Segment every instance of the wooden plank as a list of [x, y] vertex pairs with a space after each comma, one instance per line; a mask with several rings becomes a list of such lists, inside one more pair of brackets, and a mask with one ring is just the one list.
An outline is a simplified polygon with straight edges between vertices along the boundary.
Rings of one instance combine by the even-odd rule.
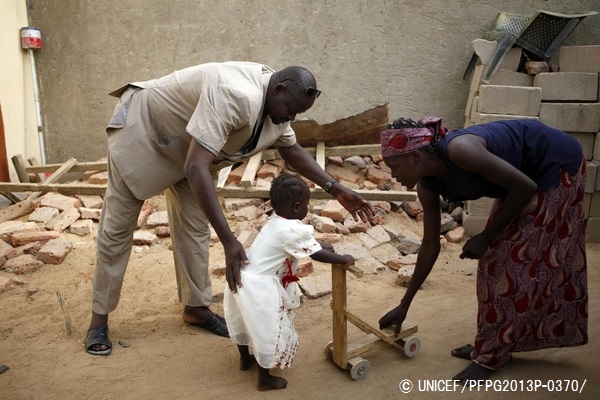
[[373, 334], [367, 334], [356, 340], [349, 342], [347, 346], [347, 355], [349, 359], [355, 357], [359, 356], [377, 347], [386, 343], [381, 341], [378, 337]]
[[21, 182], [29, 183], [30, 179], [27, 171], [26, 170], [26, 165], [22, 155], [18, 154], [19, 155], [16, 155], [11, 158], [15, 169], [17, 174], [20, 181]]
[[325, 170], [325, 146], [324, 142], [318, 142], [316, 148], [316, 152], [315, 156], [317, 164], [324, 170]]
[[48, 184], [40, 183], [42, 184], [34, 183], [10, 183], [0, 182], [0, 191], [23, 192], [37, 192], [41, 191], [46, 192], [55, 192], [67, 195], [81, 194], [94, 195], [104, 195], [106, 190], [106, 185], [84, 184]]
[[[50, 176], [46, 179], [40, 184], [40, 189], [44, 187], [44, 186], [48, 184], [55, 183], [75, 165], [77, 164], [77, 160], [74, 158], [70, 158], [58, 169]], [[45, 192], [41, 190], [31, 194], [27, 199], [33, 200]]]
[[[95, 162], [79, 162], [72, 167], [70, 171], [75, 172], [97, 171], [99, 172], [107, 170], [107, 165], [106, 161], [99, 161]], [[52, 172], [57, 170], [65, 164], [46, 164], [44, 165], [28, 166], [25, 168], [27, 172], [31, 173]]]
[[251, 187], [255, 179], [258, 170], [262, 164], [262, 151], [252, 156], [249, 160], [243, 175], [240, 182], [241, 186], [246, 187]]
[[33, 211], [35, 207], [32, 201], [25, 199], [25, 200], [7, 207], [1, 210], [0, 211], [0, 223], [3, 222], [16, 219], [28, 214]]
[[219, 191], [224, 187], [226, 183], [233, 166], [234, 165], [230, 165], [230, 166], [223, 168], [219, 171], [216, 188], [217, 191]]
[[[367, 200], [376, 201], [417, 201], [417, 196], [416, 192], [410, 191], [389, 191], [371, 190], [359, 189], [354, 191]], [[269, 188], [261, 188], [257, 187], [247, 188], [228, 186], [218, 192], [218, 196], [225, 197], [254, 198], [269, 198]], [[330, 199], [334, 198], [330, 194], [314, 189], [310, 189], [312, 199]], [[2, 187], [0, 183], [0, 190]]]
[[346, 369], [348, 360], [347, 353], [347, 332], [346, 305], [347, 301], [346, 270], [338, 264], [332, 264], [332, 322], [333, 340], [332, 357], [334, 362], [342, 368]]
[[[30, 166], [41, 166], [41, 165], [37, 160], [36, 158], [29, 158], [28, 161]], [[46, 178], [46, 177], [45, 173], [39, 172], [40, 173], [36, 173], [39, 182], [43, 182]]]
[[8, 199], [11, 203], [15, 204], [21, 201], [21, 199], [12, 193], [11, 192], [3, 191], [5, 192], [0, 192], [0, 194]]
[[351, 144], [359, 144], [378, 143], [380, 132], [386, 129], [389, 121], [388, 110], [387, 104], [382, 104], [371, 109], [355, 115], [326, 124], [322, 125], [313, 120], [296, 120], [291, 122], [291, 126], [294, 130], [299, 144], [304, 147], [315, 146], [319, 142], [324, 142], [328, 146], [339, 146]]

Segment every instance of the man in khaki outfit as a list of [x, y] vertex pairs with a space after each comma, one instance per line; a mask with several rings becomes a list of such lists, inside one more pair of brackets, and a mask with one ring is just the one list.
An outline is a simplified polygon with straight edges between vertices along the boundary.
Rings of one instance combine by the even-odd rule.
[[110, 94], [120, 99], [108, 127], [108, 168], [109, 180], [98, 231], [96, 268], [93, 283], [92, 317], [85, 342], [87, 352], [94, 355], [109, 355], [112, 349], [108, 334], [108, 314], [117, 308], [124, 276], [131, 251], [133, 235], [144, 200], [165, 191], [170, 223], [179, 299], [184, 304], [183, 319], [186, 323], [204, 328], [220, 336], [228, 336], [225, 320], [208, 309], [212, 299], [210, 275], [208, 271], [210, 223], [218, 236], [225, 250], [227, 283], [234, 293], [240, 284], [240, 267], [247, 262], [245, 251], [229, 228], [217, 198], [214, 182], [220, 168], [245, 160], [271, 145], [275, 145], [282, 158], [295, 170], [324, 188], [357, 218], [371, 219], [374, 213], [373, 207], [359, 195], [338, 183], [319, 166], [311, 155], [298, 144], [290, 123], [299, 114], [308, 110], [321, 93], [311, 72], [301, 67], [289, 67], [276, 72], [264, 65], [250, 62], [225, 62], [203, 64], [178, 71], [158, 79], [128, 84]]

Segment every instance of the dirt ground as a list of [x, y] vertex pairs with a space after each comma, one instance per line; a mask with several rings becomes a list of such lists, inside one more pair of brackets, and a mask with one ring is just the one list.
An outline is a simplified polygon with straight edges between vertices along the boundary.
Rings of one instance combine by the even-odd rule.
[[[288, 387], [284, 391], [260, 392], [255, 389], [257, 374], [254, 370], [242, 372], [238, 368], [238, 353], [231, 341], [187, 325], [181, 319], [182, 305], [178, 303], [174, 271], [168, 238], [150, 247], [135, 247], [126, 276], [120, 305], [109, 320], [114, 349], [109, 357], [93, 357], [84, 352], [83, 340], [90, 318], [91, 286], [95, 255], [95, 234], [84, 237], [65, 234], [74, 244], [74, 248], [62, 265], [46, 265], [37, 272], [23, 277], [24, 283], [0, 296], [0, 363], [11, 368], [0, 376], [0, 399], [224, 399], [242, 397], [246, 399], [280, 398], [295, 399], [411, 399], [486, 398], [563, 399], [600, 398], [600, 346], [597, 340], [599, 332], [600, 271], [596, 269], [600, 255], [600, 244], [588, 244], [590, 311], [589, 344], [577, 348], [545, 350], [516, 354], [508, 368], [493, 375], [499, 388], [513, 391], [501, 392], [485, 387], [478, 389], [446, 388], [445, 381], [468, 365], [467, 361], [451, 357], [449, 353], [452, 348], [472, 342], [476, 324], [475, 261], [459, 260], [461, 244], [451, 244], [441, 255], [427, 283], [414, 300], [408, 319], [417, 322], [421, 349], [412, 359], [388, 346], [381, 346], [363, 355], [372, 365], [365, 379], [353, 381], [348, 373], [324, 357], [323, 350], [332, 337], [331, 295], [304, 300], [296, 319], [301, 344], [292, 368], [275, 373], [288, 379]], [[398, 303], [405, 289], [395, 284], [395, 271], [386, 269], [360, 277], [348, 276], [348, 308], [372, 325], [389, 309]], [[67, 334], [64, 315], [58, 302], [57, 291], [62, 295], [74, 332]], [[558, 392], [558, 381], [578, 384], [581, 393]], [[315, 274], [331, 280], [329, 265], [315, 263]], [[222, 246], [217, 243], [211, 249], [211, 263], [222, 262]], [[213, 280], [214, 294], [222, 292], [224, 277], [215, 276]], [[412, 392], [403, 394], [398, 385], [408, 379], [413, 383]], [[355, 326], [348, 329], [349, 341], [364, 336]], [[423, 391], [425, 382], [439, 384], [438, 390]], [[222, 315], [222, 302], [216, 301], [212, 309]], [[32, 288], [39, 288], [35, 294], [27, 295]], [[118, 345], [123, 339], [130, 347]], [[0, 276], [12, 276], [1, 270]], [[528, 391], [535, 383], [537, 391]]]

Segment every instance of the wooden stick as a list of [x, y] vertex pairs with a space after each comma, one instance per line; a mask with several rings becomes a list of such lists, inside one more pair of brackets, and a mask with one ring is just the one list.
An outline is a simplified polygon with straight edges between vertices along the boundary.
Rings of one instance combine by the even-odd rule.
[[73, 328], [66, 308], [64, 300], [60, 292], [60, 290], [57, 290], [56, 292], [59, 304], [63, 313], [65, 322], [65, 326], [67, 331], [68, 336], [69, 335], [73, 332]]
[[263, 157], [262, 152], [260, 152], [251, 157], [245, 170], [240, 182], [241, 186], [246, 187], [251, 187], [255, 179], [258, 170], [262, 164], [261, 160]]

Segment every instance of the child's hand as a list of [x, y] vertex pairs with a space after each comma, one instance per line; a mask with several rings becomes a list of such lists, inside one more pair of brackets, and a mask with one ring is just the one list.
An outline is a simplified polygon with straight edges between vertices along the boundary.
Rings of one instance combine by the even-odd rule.
[[319, 242], [320, 246], [321, 244], [322, 249], [332, 252], [336, 252], [335, 251], [332, 245], [332, 244]]

